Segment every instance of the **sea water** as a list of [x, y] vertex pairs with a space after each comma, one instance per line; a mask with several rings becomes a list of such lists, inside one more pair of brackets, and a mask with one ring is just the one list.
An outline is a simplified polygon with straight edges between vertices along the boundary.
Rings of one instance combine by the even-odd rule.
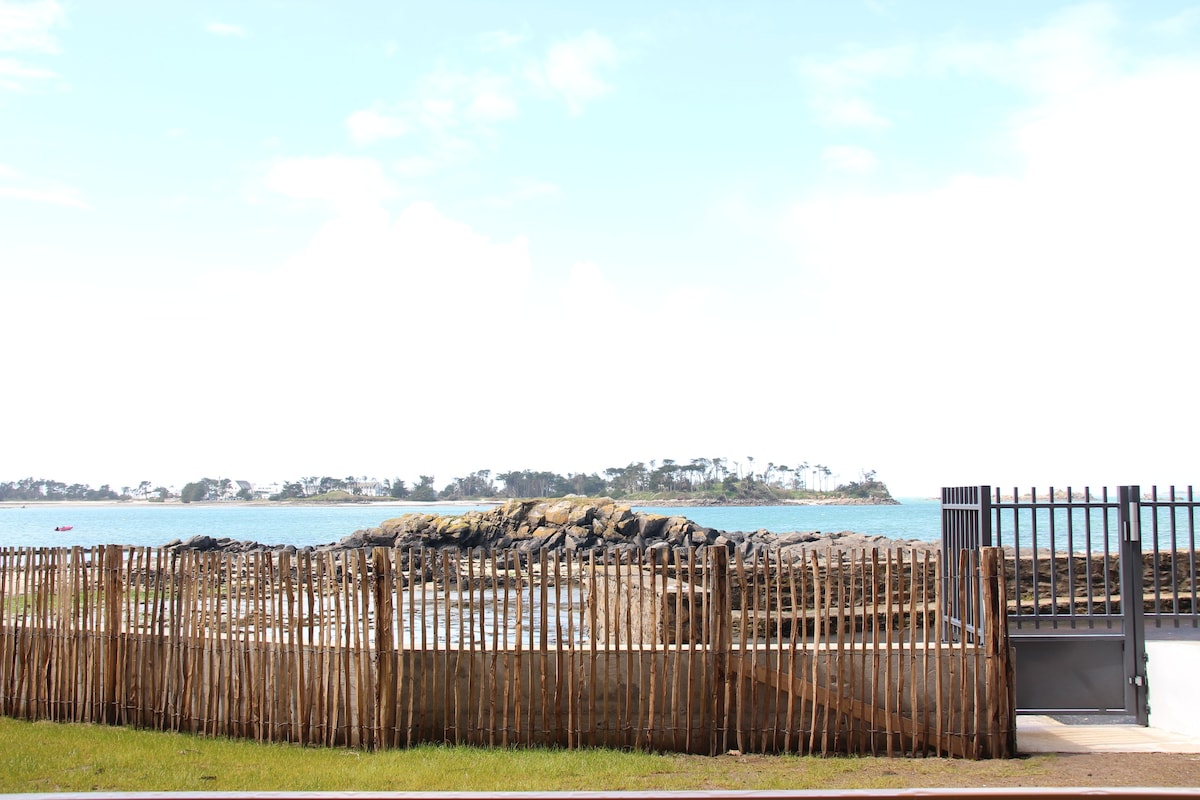
[[[0, 546], [39, 547], [114, 544], [152, 547], [198, 535], [257, 541], [265, 544], [320, 545], [334, 542], [358, 530], [378, 526], [382, 521], [408, 513], [460, 514], [467, 510], [491, 507], [454, 505], [388, 506], [361, 504], [329, 506], [246, 505], [238, 503], [194, 505], [190, 504], [44, 505], [29, 503], [23, 506], [0, 506]], [[852, 531], [865, 534], [930, 541], [940, 538], [940, 505], [936, 500], [903, 500], [899, 506], [725, 506], [669, 507], [635, 506], [633, 510], [688, 517], [700, 525], [728, 531]], [[55, 532], [61, 526], [72, 526], [71, 531]]]
[[[468, 510], [485, 510], [492, 505], [391, 505], [353, 504], [329, 506], [283, 505], [249, 505], [233, 502], [221, 504], [36, 504], [0, 506], [0, 547], [92, 546], [106, 544], [153, 547], [198, 535], [255, 541], [270, 545], [316, 546], [335, 542], [359, 530], [378, 526], [382, 521], [409, 513], [460, 514]], [[900, 505], [874, 506], [711, 506], [677, 507], [634, 506], [633, 510], [689, 518], [700, 525], [726, 531], [818, 531], [824, 533], [846, 531], [898, 539], [936, 542], [940, 537], [940, 502], [934, 499], [902, 499]], [[1069, 512], [1043, 509], [1022, 511], [1019, 523], [1008, 510], [993, 521], [994, 544], [1013, 546], [1013, 528], [1019, 529], [1019, 547], [1028, 548], [1116, 553], [1120, 542], [1115, 511]], [[1141, 529], [1144, 550], [1165, 549], [1194, 549], [1193, 516], [1188, 509], [1143, 509]], [[72, 526], [71, 531], [54, 531], [61, 526]]]

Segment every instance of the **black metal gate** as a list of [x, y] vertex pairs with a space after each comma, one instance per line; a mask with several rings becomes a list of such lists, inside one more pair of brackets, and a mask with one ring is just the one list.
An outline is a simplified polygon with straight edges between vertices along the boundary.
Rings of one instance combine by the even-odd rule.
[[1164, 497], [1155, 488], [1145, 497], [1138, 486], [1120, 486], [1112, 496], [1106, 488], [1097, 497], [1090, 490], [1051, 492], [1040, 499], [1036, 491], [1004, 497], [986, 485], [942, 489], [942, 525], [943, 595], [948, 613], [942, 636], [955, 641], [969, 630], [959, 611], [959, 599], [970, 592], [959, 573], [957, 553], [995, 545], [1005, 548], [1010, 638], [1015, 650], [1017, 709], [1019, 713], [1128, 715], [1147, 725], [1149, 711], [1145, 661], [1146, 626], [1200, 629], [1196, 605], [1195, 515], [1198, 506], [1190, 486], [1180, 498], [1172, 486]]

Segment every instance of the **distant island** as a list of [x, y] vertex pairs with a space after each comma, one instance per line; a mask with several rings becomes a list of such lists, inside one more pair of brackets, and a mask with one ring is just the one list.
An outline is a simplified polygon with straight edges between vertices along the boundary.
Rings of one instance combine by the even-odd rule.
[[421, 475], [413, 487], [400, 478], [378, 480], [362, 477], [312, 476], [280, 483], [253, 484], [244, 480], [205, 477], [185, 484], [179, 491], [148, 481], [115, 489], [107, 483], [96, 490], [85, 484], [67, 484], [53, 480], [32, 478], [0, 483], [0, 502], [82, 501], [215, 502], [329, 503], [396, 501], [431, 502], [499, 502], [507, 499], [532, 497], [607, 496], [628, 504], [670, 506], [820, 504], [896, 504], [889, 491], [873, 470], [861, 470], [858, 479], [829, 486], [832, 470], [821, 464], [778, 465], [772, 462], [760, 467], [751, 456], [743, 462], [722, 458], [700, 458], [684, 463], [669, 459], [609, 468], [600, 473], [561, 473], [526, 470], [494, 473], [490, 470], [479, 470], [453, 479], [438, 491], [434, 476]]

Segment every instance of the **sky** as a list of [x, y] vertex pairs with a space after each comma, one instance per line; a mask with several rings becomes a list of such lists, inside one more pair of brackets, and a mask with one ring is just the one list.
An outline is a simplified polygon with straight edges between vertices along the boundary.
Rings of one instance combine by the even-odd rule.
[[871, 469], [899, 496], [931, 496], [943, 485], [1051, 486], [1185, 484], [1198, 479], [1196, 318], [1200, 237], [1200, 5], [1195, 0], [1085, 3], [827, 2], [706, 3], [114, 2], [0, 0], [0, 481], [34, 477], [118, 487], [224, 477], [269, 483], [312, 475], [434, 478], [438, 487], [478, 469], [596, 472], [637, 461], [721, 456], [744, 465], [823, 463], [843, 482]]

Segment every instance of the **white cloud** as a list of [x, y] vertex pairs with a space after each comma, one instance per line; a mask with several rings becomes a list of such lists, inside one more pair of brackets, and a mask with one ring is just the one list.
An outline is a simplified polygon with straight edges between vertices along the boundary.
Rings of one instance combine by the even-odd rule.
[[912, 46], [898, 45], [884, 48], [848, 47], [839, 57], [824, 60], [809, 58], [799, 64], [800, 74], [820, 88], [841, 89], [854, 89], [879, 78], [899, 77], [909, 72], [916, 54]]
[[216, 35], [226, 37], [236, 37], [241, 38], [245, 37], [247, 32], [242, 25], [226, 23], [217, 21], [213, 21], [206, 24], [204, 28], [206, 32]]
[[1116, 28], [1119, 21], [1114, 10], [1106, 4], [1094, 3], [1069, 8], [1059, 13], [1046, 25], [1020, 38], [1015, 45], [1014, 60], [1025, 87], [1036, 91], [1057, 93], [1077, 90], [1095, 82], [1107, 79], [1115, 65], [1114, 48], [1108, 37]]
[[416, 177], [425, 176], [435, 173], [445, 165], [430, 156], [412, 156], [395, 161], [391, 166], [397, 174], [408, 177]]
[[46, 69], [27, 65], [14, 59], [0, 58], [0, 87], [13, 91], [21, 91], [25, 89], [29, 80], [38, 81], [56, 77], [56, 73]]
[[867, 173], [873, 171], [877, 165], [878, 161], [874, 153], [869, 149], [857, 146], [845, 145], [835, 145], [824, 148], [820, 157], [821, 162], [834, 171], [857, 174]]
[[[405, 304], [405, 323], [421, 320], [432, 324], [451, 306], [457, 314], [508, 299], [519, 302], [526, 291], [529, 270], [528, 249], [523, 238], [500, 244], [460, 222], [446, 217], [433, 204], [423, 202], [411, 204], [394, 216], [358, 212], [326, 222], [303, 253], [284, 267], [276, 278], [296, 287], [312, 286], [307, 280], [325, 275], [332, 264], [338, 264], [338, 278], [356, 294], [364, 286], [370, 286], [373, 297], [362, 299], [368, 308], [389, 307], [398, 300]], [[390, 321], [382, 318], [371, 324], [357, 310], [345, 309], [347, 323], [385, 331]], [[459, 318], [454, 326], [462, 330], [478, 330], [486, 321]], [[319, 304], [329, 302], [328, 288], [321, 288], [305, 301]], [[442, 331], [441, 336], [450, 340], [458, 335], [453, 330]]]
[[487, 202], [491, 205], [504, 208], [509, 208], [526, 201], [542, 198], [555, 197], [561, 193], [558, 186], [549, 182], [526, 178], [513, 180], [510, 190], [502, 194], [489, 198]]
[[917, 76], [932, 77], [948, 74], [983, 76], [1021, 88], [1034, 95], [1066, 94], [1109, 80], [1120, 65], [1119, 53], [1110, 40], [1120, 21], [1111, 6], [1103, 3], [1088, 3], [1064, 8], [1045, 23], [1007, 42], [984, 41], [954, 38], [921, 47], [910, 44], [876, 48], [852, 46], [835, 56], [811, 56], [798, 61], [797, 69], [813, 111], [822, 122], [832, 126], [883, 130], [892, 127], [895, 121], [872, 101], [873, 90], [879, 82]]
[[604, 308], [610, 311], [620, 311], [621, 301], [616, 288], [604, 275], [599, 266], [593, 262], [586, 261], [572, 264], [567, 279], [558, 289], [558, 298], [565, 307], [570, 307], [584, 300], [590, 305]]
[[404, 120], [398, 117], [389, 115], [375, 109], [363, 109], [352, 113], [345, 121], [351, 140], [358, 144], [367, 144], [386, 139], [402, 136], [409, 131], [409, 126]]
[[341, 214], [376, 208], [384, 201], [396, 195], [396, 188], [383, 172], [382, 166], [373, 159], [331, 156], [320, 158], [303, 158], [280, 160], [270, 166], [264, 180], [266, 187], [287, 197], [298, 200], [313, 200], [327, 202]]
[[528, 41], [529, 37], [528, 33], [522, 33], [505, 30], [495, 30], [479, 35], [478, 40], [480, 49], [487, 52], [510, 50], [518, 47]]
[[78, 189], [24, 174], [9, 165], [0, 163], [0, 198], [9, 198], [17, 200], [84, 209], [91, 208]]
[[[181, 419], [208, 419], [236, 393], [239, 417], [254, 425], [183, 425], [178, 437], [130, 440], [95, 430], [85, 438], [95, 446], [78, 448], [70, 469], [113, 475], [122, 458], [158, 469], [205, 472], [224, 468], [280, 477], [368, 470], [405, 470], [418, 459], [425, 469], [471, 469], [504, 462], [508, 438], [498, 433], [506, 419], [525, 418], [534, 402], [522, 368], [505, 366], [496, 355], [536, 352], [538, 310], [529, 301], [530, 248], [521, 236], [498, 240], [442, 213], [433, 205], [418, 203], [395, 215], [359, 208], [326, 220], [298, 254], [268, 273], [199, 271], [186, 291], [149, 282], [132, 288], [47, 283], [46, 276], [15, 280], [4, 288], [22, 299], [0, 314], [0, 339], [19, 340], [38, 329], [38, 348], [25, 348], [7, 364], [17, 374], [48, 376], [44, 353], [80, 352], [80, 331], [87, 331], [86, 352], [115, 357], [83, 359], [70, 372], [79, 385], [112, 387], [93, 396], [95, 418], [136, 422], [138, 429], [174, 430]], [[4, 411], [62, 423], [21, 437], [18, 450], [36, 456], [52, 443], [86, 434], [67, 397], [27, 392], [5, 398]], [[445, 441], [448, 423], [461, 446], [447, 459]], [[218, 319], [223, 341], [246, 355], [233, 355], [211, 335]], [[45, 325], [45, 319], [68, 316], [70, 325]], [[153, 365], [155, 381], [144, 382], [145, 365]]]
[[0, 0], [0, 51], [40, 53], [59, 53], [58, 43], [49, 30], [65, 21], [65, 15], [60, 5], [54, 0], [16, 3]]
[[466, 121], [485, 124], [511, 118], [517, 114], [517, 105], [511, 81], [508, 77], [487, 72], [466, 73], [440, 68], [424, 77], [419, 88], [420, 108], [424, 115], [423, 120], [428, 127], [435, 128], [455, 127]]
[[419, 134], [430, 152], [426, 156], [427, 163], [437, 168], [474, 154], [476, 141], [490, 135], [494, 125], [512, 118], [519, 114], [515, 93], [509, 78], [488, 72], [463, 73], [440, 67], [419, 80], [412, 97], [396, 104], [377, 103], [370, 108], [353, 111], [346, 120], [349, 135], [355, 143], [364, 145], [399, 137]]
[[840, 127], [875, 129], [888, 129], [894, 124], [890, 118], [879, 113], [862, 97], [833, 97], [814, 100], [814, 108], [827, 124]]
[[465, 113], [467, 117], [474, 120], [495, 121], [510, 119], [517, 115], [517, 106], [513, 97], [501, 91], [484, 89], [476, 94], [467, 107]]
[[90, 205], [81, 199], [77, 190], [65, 189], [35, 189], [0, 185], [0, 197], [6, 197], [20, 200], [85, 209], [91, 209]]
[[[53, 0], [29, 3], [13, 3], [0, 0], [0, 52], [23, 53], [38, 55], [57, 54], [60, 48], [50, 29], [66, 20], [62, 8]], [[54, 71], [14, 58], [0, 58], [0, 90], [19, 92], [28, 90], [31, 83], [57, 77]]]
[[495, 30], [478, 38], [481, 50], [498, 53], [509, 61], [511, 71], [488, 69], [463, 71], [442, 63], [415, 83], [407, 97], [395, 102], [381, 102], [350, 112], [345, 122], [349, 139], [357, 145], [371, 145], [402, 137], [412, 152], [394, 163], [396, 171], [406, 175], [427, 175], [474, 158], [489, 148], [503, 125], [521, 115], [521, 102], [531, 96], [563, 99], [571, 115], [581, 115], [587, 102], [611, 91], [612, 87], [601, 78], [602, 72], [618, 63], [618, 52], [610, 40], [594, 31], [551, 45], [543, 60], [517, 68], [515, 52], [525, 41], [528, 35]]
[[580, 36], [554, 44], [542, 62], [531, 67], [526, 76], [537, 86], [556, 94], [566, 102], [570, 113], [576, 116], [582, 114], [586, 103], [610, 92], [613, 88], [600, 76], [603, 70], [614, 67], [619, 59], [619, 54], [610, 39], [594, 31], [588, 31]]
[[[529, 300], [530, 250], [521, 236], [500, 242], [424, 203], [414, 203], [395, 215], [353, 212], [325, 222], [304, 250], [270, 275], [248, 284], [240, 276], [237, 296], [219, 288], [227, 282], [210, 277], [205, 280], [205, 315], [218, 308], [229, 322], [227, 333], [238, 341], [263, 343], [274, 351], [269, 365], [230, 365], [227, 379], [245, 388], [246, 414], [264, 422], [257, 435], [270, 438], [273, 464], [261, 467], [267, 473], [296, 474], [302, 464], [344, 458], [347, 440], [370, 441], [393, 471], [398, 453], [429, 453], [429, 469], [439, 469], [447, 422], [453, 420], [456, 438], [472, 458], [501, 443], [493, 433], [498, 420], [518, 418], [530, 401], [519, 369], [507, 370], [494, 357], [501, 352], [531, 351], [534, 313]], [[284, 432], [309, 425], [316, 418], [331, 422], [331, 432], [315, 431], [300, 448]], [[200, 397], [182, 401], [202, 408], [215, 399]], [[177, 328], [188, 330], [200, 321], [182, 320]]]
[[871, 83], [882, 78], [900, 78], [912, 69], [915, 56], [915, 50], [908, 46], [895, 46], [886, 48], [848, 48], [839, 56], [825, 59], [810, 57], [799, 62], [797, 69], [807, 91], [810, 104], [819, 119], [828, 124], [841, 127], [890, 128], [891, 120], [876, 110], [865, 96], [865, 91]]
[[[1021, 166], [1006, 175], [960, 174], [924, 191], [816, 192], [795, 207], [785, 226], [805, 271], [780, 293], [797, 297], [817, 291], [807, 323], [836, 343], [839, 353], [880, 354], [871, 363], [869, 382], [840, 369], [839, 397], [858, 397], [887, 388], [887, 448], [908, 450], [906, 471], [929, 486], [963, 473], [994, 480], [1053, 482], [1098, 476], [1060, 473], [1086, 462], [1104, 482], [1125, 471], [1183, 469], [1196, 437], [1146, 451], [1145, 463], [1131, 463], [1128, 450], [1099, 448], [1097, 435], [1127, 413], [1161, 421], [1189, 418], [1189, 399], [1152, 376], [1177, 374], [1179, 348], [1194, 339], [1192, 301], [1200, 287], [1200, 243], [1193, 231], [1200, 214], [1200, 151], [1200, 109], [1185, 99], [1200, 96], [1200, 60], [1143, 63], [1121, 71], [1111, 63], [1093, 64], [1085, 81], [1066, 80], [1014, 119], [1005, 141]], [[938, 431], [973, 430], [970, 440]], [[989, 419], [978, 418], [980, 408], [993, 409]], [[1041, 437], [1053, 429], [1053, 445]]]
[[1059, 94], [1078, 90], [1109, 79], [1120, 65], [1118, 52], [1110, 40], [1120, 21], [1108, 4], [1090, 3], [1067, 8], [1059, 12], [1043, 25], [1028, 31], [1011, 42], [953, 41], [940, 44], [930, 50], [924, 68], [929, 72], [951, 71], [969, 74], [981, 74], [1017, 86], [1036, 95]]
[[1152, 31], [1161, 35], [1174, 37], [1183, 36], [1192, 31], [1200, 21], [1200, 6], [1194, 6], [1183, 10], [1172, 16], [1152, 23], [1150, 27]]

